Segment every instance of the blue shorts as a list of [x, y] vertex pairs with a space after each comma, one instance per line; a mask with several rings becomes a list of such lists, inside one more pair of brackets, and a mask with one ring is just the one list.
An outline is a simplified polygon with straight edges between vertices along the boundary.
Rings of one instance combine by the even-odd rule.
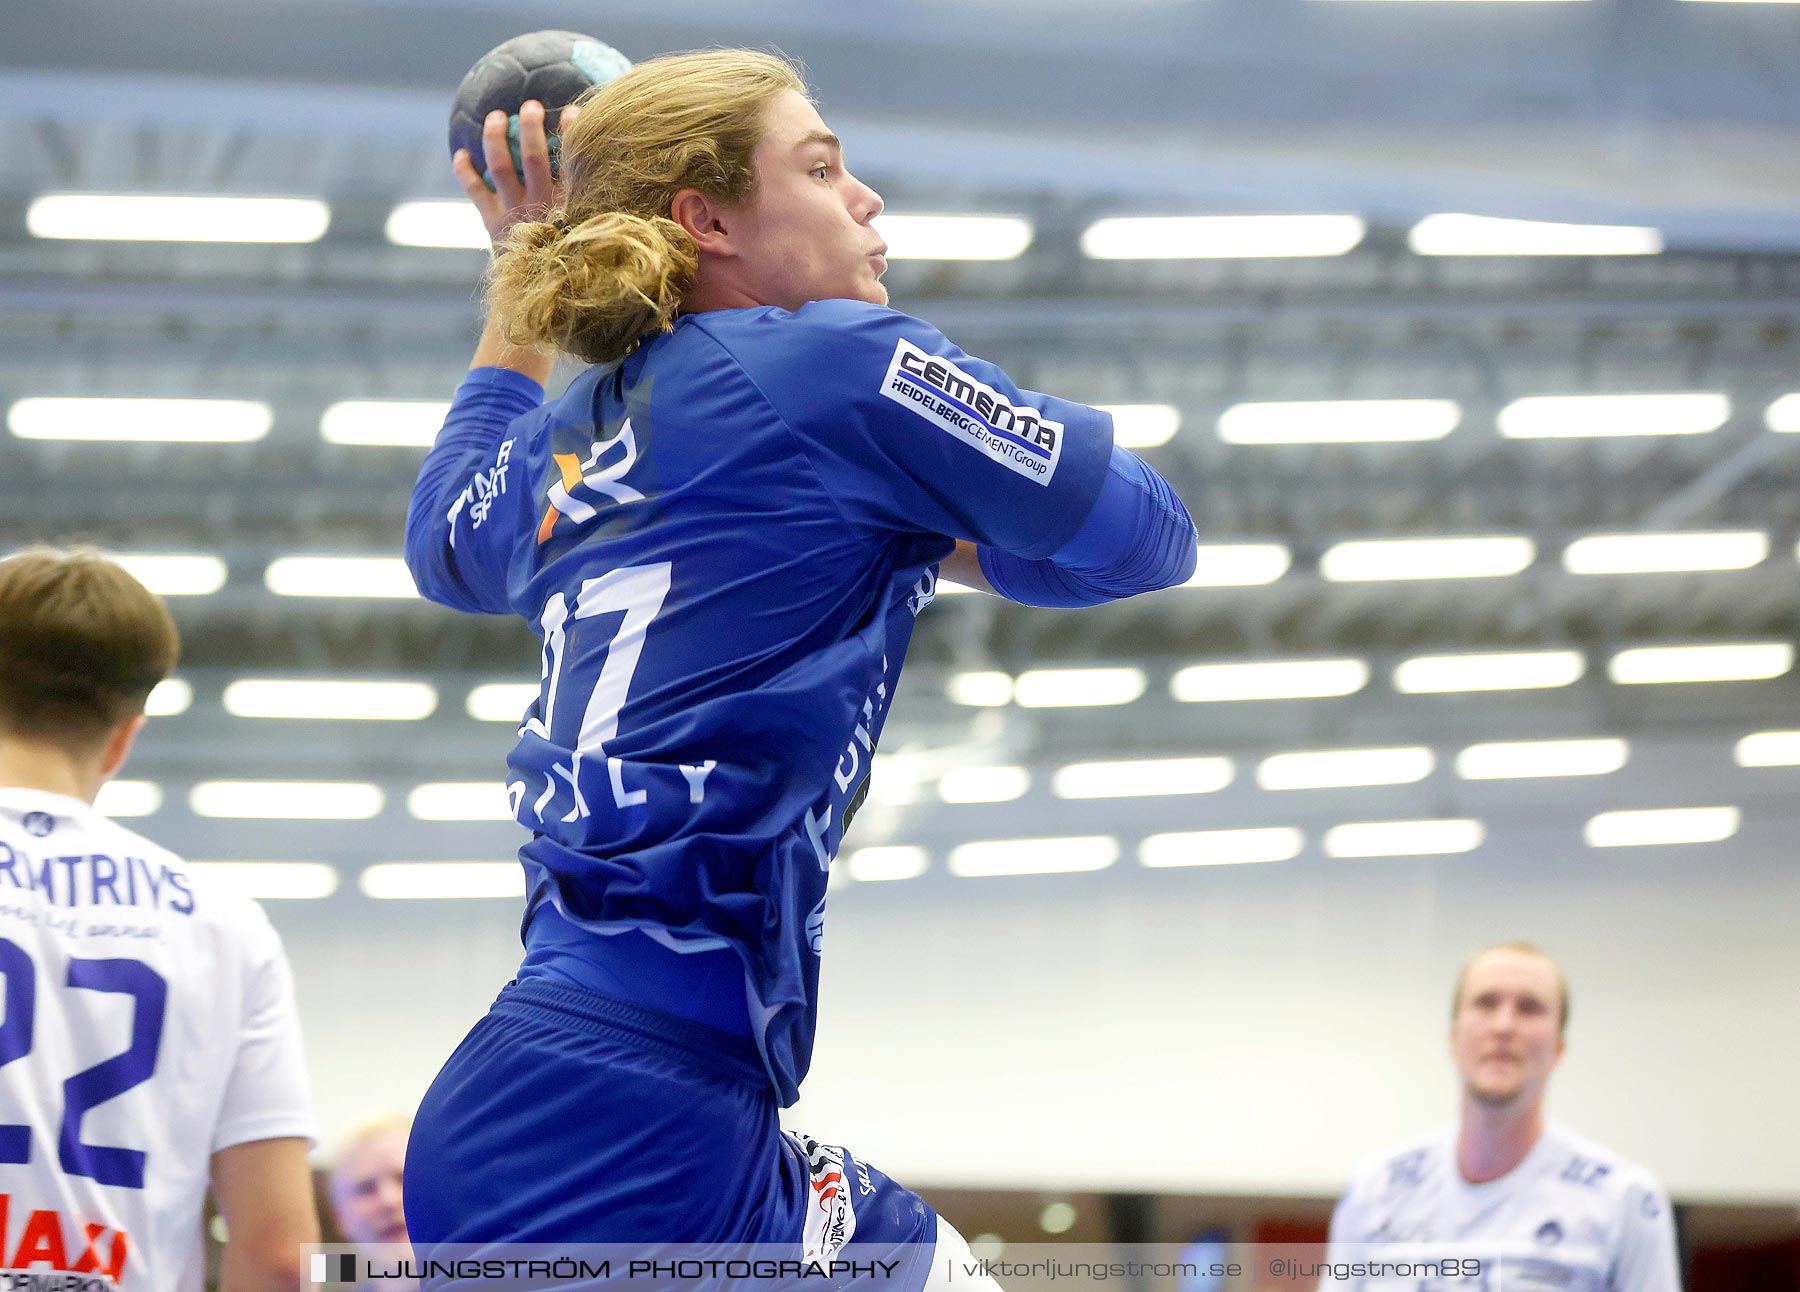
[[421, 1258], [438, 1244], [567, 1243], [632, 1245], [650, 1251], [689, 1245], [755, 1245], [810, 1261], [898, 1261], [893, 1274], [868, 1285], [883, 1292], [917, 1292], [925, 1283], [938, 1233], [937, 1215], [922, 1199], [840, 1148], [792, 1135], [780, 1128], [775, 1098], [751, 1041], [604, 994], [534, 978], [510, 984], [445, 1063], [416, 1114], [405, 1166], [405, 1210], [410, 1238]]

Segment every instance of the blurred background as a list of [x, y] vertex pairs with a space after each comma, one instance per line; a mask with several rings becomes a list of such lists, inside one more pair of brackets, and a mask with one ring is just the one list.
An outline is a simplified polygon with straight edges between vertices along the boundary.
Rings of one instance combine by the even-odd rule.
[[[101, 806], [265, 899], [293, 957], [326, 1140], [378, 1108], [407, 1110], [516, 963], [520, 887], [499, 769], [539, 668], [527, 630], [420, 602], [397, 558], [410, 481], [474, 341], [482, 251], [447, 170], [449, 95], [477, 55], [521, 30], [575, 27], [636, 58], [718, 43], [776, 47], [801, 60], [853, 169], [886, 196], [893, 300], [1032, 387], [1117, 409], [1119, 434], [1177, 483], [1204, 544], [1193, 586], [1087, 613], [1034, 612], [946, 586], [922, 619], [865, 807], [834, 870], [818, 1060], [792, 1124], [861, 1152], [994, 1242], [1123, 1238], [1315, 1241], [1356, 1157], [1455, 1115], [1444, 1037], [1455, 968], [1485, 942], [1530, 937], [1559, 957], [1574, 987], [1569, 1053], [1552, 1089], [1552, 1114], [1655, 1170], [1681, 1204], [1692, 1288], [1800, 1287], [1800, 869], [1800, 687], [1792, 671], [1800, 617], [1800, 4], [1691, 0], [923, 0], [879, 6], [788, 0], [472, 4], [462, 0], [64, 0], [9, 12], [0, 83], [0, 552], [41, 540], [101, 542], [171, 600], [186, 649], [138, 755]], [[175, 243], [121, 196], [283, 199], [258, 209], [184, 208]], [[154, 400], [123, 414], [53, 400]]]

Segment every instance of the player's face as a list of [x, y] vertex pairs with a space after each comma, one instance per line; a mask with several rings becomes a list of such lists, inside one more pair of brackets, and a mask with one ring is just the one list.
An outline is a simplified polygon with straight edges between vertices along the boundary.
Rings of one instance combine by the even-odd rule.
[[1564, 1049], [1559, 1027], [1560, 991], [1556, 970], [1545, 957], [1498, 948], [1479, 956], [1468, 968], [1451, 1031], [1451, 1050], [1468, 1093], [1483, 1105], [1504, 1106], [1539, 1096]]
[[407, 1133], [402, 1127], [377, 1132], [345, 1152], [333, 1175], [331, 1192], [333, 1212], [339, 1228], [350, 1242], [366, 1244], [407, 1242], [402, 1185]]
[[811, 103], [794, 91], [785, 91], [766, 111], [767, 132], [754, 154], [758, 188], [749, 201], [728, 211], [729, 228], [754, 294], [761, 303], [793, 310], [812, 300], [851, 299], [886, 305], [889, 295], [879, 279], [886, 270], [886, 244], [870, 223], [883, 207], [880, 196], [845, 169], [841, 148]]

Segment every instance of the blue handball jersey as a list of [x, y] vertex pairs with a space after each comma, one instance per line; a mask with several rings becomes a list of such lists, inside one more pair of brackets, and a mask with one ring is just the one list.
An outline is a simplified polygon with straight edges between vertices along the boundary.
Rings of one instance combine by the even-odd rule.
[[563, 395], [461, 453], [439, 497], [415, 497], [408, 558], [424, 595], [462, 610], [523, 615], [542, 639], [542, 686], [509, 759], [509, 801], [533, 839], [522, 848], [530, 913], [549, 902], [571, 923], [603, 935], [639, 928], [675, 951], [732, 948], [742, 961], [752, 1030], [781, 1104], [793, 1103], [811, 1059], [829, 863], [864, 792], [916, 616], [934, 597], [937, 564], [960, 538], [1033, 559], [1054, 553], [1087, 519], [1108, 467], [1112, 421], [1098, 410], [1017, 388], [999, 368], [963, 353], [927, 323], [858, 301], [819, 301], [794, 312], [764, 308], [688, 314], [615, 367], [589, 368]]

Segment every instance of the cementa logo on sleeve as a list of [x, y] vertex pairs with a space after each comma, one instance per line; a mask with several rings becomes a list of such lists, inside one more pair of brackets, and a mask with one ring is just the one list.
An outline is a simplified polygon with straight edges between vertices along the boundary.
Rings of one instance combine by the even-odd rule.
[[1043, 486], [1051, 483], [1059, 459], [1065, 425], [1045, 419], [1038, 409], [1017, 405], [951, 363], [900, 338], [884, 379], [881, 393], [1013, 471]]

